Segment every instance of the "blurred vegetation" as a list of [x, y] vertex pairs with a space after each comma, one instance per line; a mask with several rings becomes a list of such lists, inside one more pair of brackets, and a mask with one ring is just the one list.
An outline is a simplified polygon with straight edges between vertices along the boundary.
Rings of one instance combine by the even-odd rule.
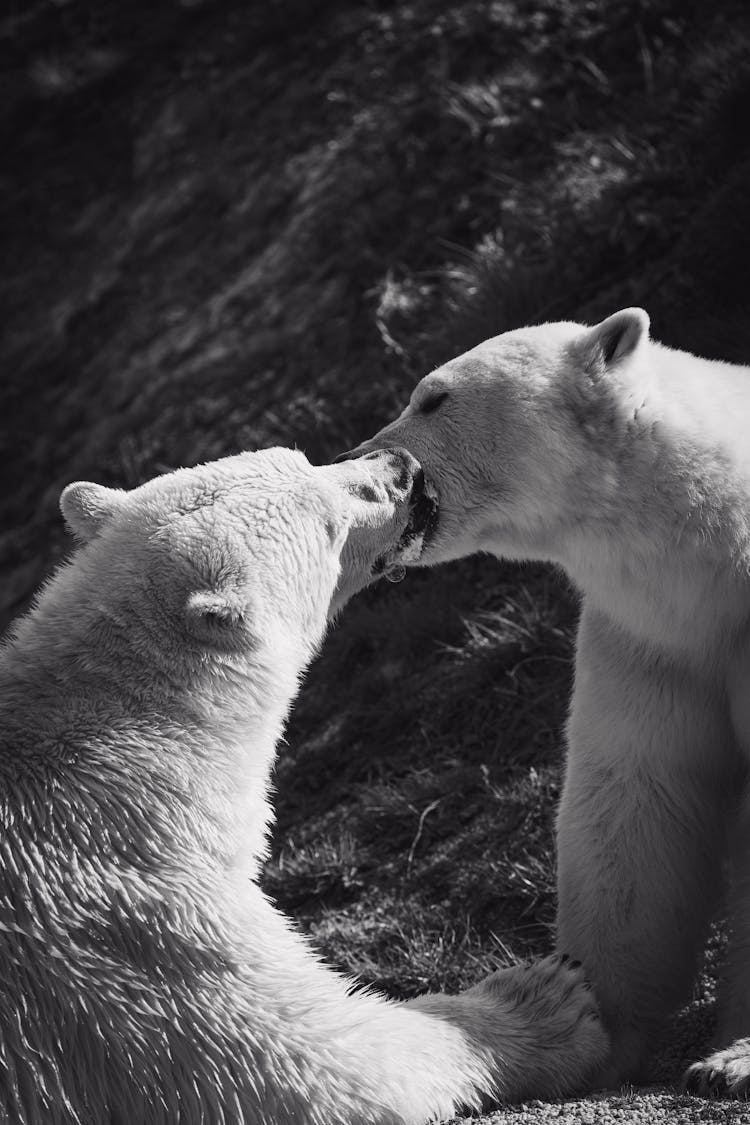
[[[412, 0], [183, 1], [19, 0], [0, 14], [3, 270], [1, 551], [3, 624], [27, 605], [34, 589], [67, 547], [56, 508], [60, 488], [76, 477], [129, 487], [166, 468], [270, 444], [297, 444], [321, 462], [372, 432], [400, 408], [416, 378], [449, 355], [516, 324], [558, 318], [594, 319], [628, 303], [648, 307], [657, 338], [716, 357], [748, 361], [750, 226], [750, 12], [745, 1], [625, 0]], [[477, 559], [368, 590], [347, 609], [308, 676], [278, 766], [278, 826], [265, 883], [282, 907], [297, 917], [330, 961], [397, 995], [466, 984], [496, 965], [549, 949], [554, 908], [553, 809], [559, 786], [576, 604], [563, 578], [540, 566], [512, 567]], [[703, 1015], [679, 1034], [666, 1074], [703, 1030]]]

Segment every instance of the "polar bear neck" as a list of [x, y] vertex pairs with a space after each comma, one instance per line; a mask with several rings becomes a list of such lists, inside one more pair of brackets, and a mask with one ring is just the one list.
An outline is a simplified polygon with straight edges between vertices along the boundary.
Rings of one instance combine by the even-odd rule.
[[[674, 649], [713, 664], [730, 646], [730, 638], [750, 631], [750, 443], [748, 439], [747, 388], [750, 383], [750, 369], [706, 360], [650, 342], [654, 362], [645, 361], [646, 376], [608, 429], [584, 433], [588, 447], [575, 476], [566, 483], [559, 520], [538, 543], [527, 543], [528, 552], [562, 565], [587, 600], [640, 640], [657, 646], [668, 636]], [[705, 651], [696, 653], [694, 637], [700, 635]], [[572, 506], [565, 508], [565, 494], [573, 498]]]
[[[77, 794], [76, 822], [102, 826], [106, 835], [128, 836], [121, 845], [136, 865], [166, 862], [177, 866], [210, 860], [218, 870], [253, 877], [266, 850], [271, 813], [268, 788], [278, 741], [308, 655], [304, 647], [291, 652], [281, 637], [274, 640], [277, 650], [256, 650], [251, 658], [204, 653], [189, 657], [131, 646], [126, 622], [120, 631], [117, 621], [77, 587], [82, 571], [78, 567], [61, 569], [42, 594], [33, 612], [22, 620], [0, 654], [0, 728], [3, 746], [0, 756], [0, 799], [12, 794], [28, 772], [41, 805], [28, 802], [23, 815], [45, 822], [44, 789]], [[33, 745], [28, 743], [28, 729], [37, 731]], [[119, 809], [108, 827], [110, 806]]]

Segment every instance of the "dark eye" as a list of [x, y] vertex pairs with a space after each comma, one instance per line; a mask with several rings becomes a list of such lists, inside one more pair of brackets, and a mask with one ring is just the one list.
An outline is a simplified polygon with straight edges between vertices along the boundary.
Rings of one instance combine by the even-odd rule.
[[425, 398], [419, 405], [419, 413], [424, 414], [430, 414], [435, 412], [439, 407], [448, 397], [448, 393], [444, 391], [442, 392], [437, 392]]

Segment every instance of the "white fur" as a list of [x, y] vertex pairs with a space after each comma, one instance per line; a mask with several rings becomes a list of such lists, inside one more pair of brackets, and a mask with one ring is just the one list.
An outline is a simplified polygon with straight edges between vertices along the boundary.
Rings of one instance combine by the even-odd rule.
[[[750, 1090], [750, 793], [747, 782], [750, 748], [750, 369], [707, 360], [661, 346], [648, 338], [648, 318], [642, 310], [622, 310], [593, 328], [565, 322], [515, 331], [487, 341], [421, 380], [403, 414], [360, 450], [403, 445], [418, 459], [439, 492], [440, 521], [420, 561], [423, 566], [483, 549], [504, 557], [548, 559], [564, 567], [583, 595], [564, 791], [559, 812], [559, 946], [581, 959], [595, 985], [614, 1044], [604, 1082], [638, 1076], [668, 1013], [687, 999], [706, 931], [721, 891], [723, 859], [731, 857], [733, 934], [721, 1009], [718, 1046], [742, 1040], [738, 1048], [714, 1056], [691, 1073], [692, 1084], [704, 1089], [708, 1080], [734, 1094]], [[437, 392], [447, 394], [436, 410], [421, 410]]]
[[[306, 941], [266, 898], [256, 882], [272, 814], [268, 784], [278, 738], [301, 676], [323, 635], [334, 589], [338, 605], [369, 580], [375, 559], [400, 539], [408, 514], [404, 461], [386, 455], [358, 464], [312, 468], [301, 454], [274, 449], [170, 474], [127, 493], [79, 482], [65, 490], [60, 506], [82, 545], [46, 588], [0, 652], [2, 751], [0, 755], [0, 1119], [13, 1125], [415, 1125], [500, 1097], [565, 1090], [582, 1080], [606, 1043], [581, 974], [556, 960], [496, 974], [461, 997], [435, 995], [404, 1005], [361, 990], [320, 963]], [[542, 1047], [564, 1035], [565, 1057], [546, 1067]]]

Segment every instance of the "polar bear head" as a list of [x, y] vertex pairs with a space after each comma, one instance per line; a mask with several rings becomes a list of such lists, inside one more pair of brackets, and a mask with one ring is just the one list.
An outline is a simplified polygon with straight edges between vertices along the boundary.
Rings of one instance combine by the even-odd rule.
[[400, 417], [345, 457], [356, 457], [384, 446], [406, 448], [420, 462], [429, 486], [435, 489], [438, 511], [417, 564], [428, 565], [484, 550], [510, 557], [560, 558], [560, 542], [590, 511], [595, 518], [606, 516], [607, 490], [612, 487], [648, 383], [648, 315], [641, 309], [623, 309], [592, 328], [565, 321], [515, 330], [486, 341], [421, 379]]
[[61, 495], [61, 509], [69, 528], [82, 545], [69, 572], [78, 575], [78, 585], [67, 596], [103, 616], [117, 637], [126, 633], [130, 646], [179, 653], [238, 653], [287, 636], [306, 659], [322, 635], [331, 605], [336, 609], [371, 580], [382, 556], [397, 557], [399, 540], [408, 528], [419, 467], [407, 452], [378, 451], [360, 460], [343, 465], [312, 467], [302, 453], [280, 448], [235, 456], [160, 476], [128, 492], [84, 482], [69, 485]]

